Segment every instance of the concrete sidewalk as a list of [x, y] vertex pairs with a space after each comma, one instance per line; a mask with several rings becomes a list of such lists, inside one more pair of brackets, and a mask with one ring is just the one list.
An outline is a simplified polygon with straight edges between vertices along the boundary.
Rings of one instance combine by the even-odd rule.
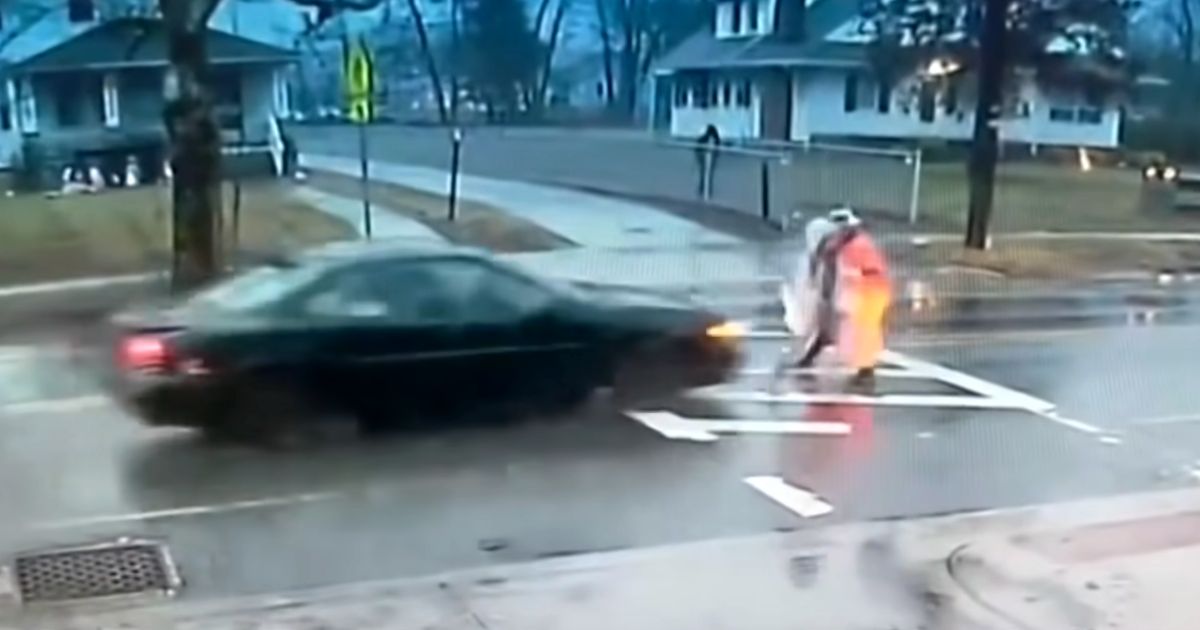
[[[446, 242], [442, 236], [421, 222], [403, 215], [384, 206], [373, 204], [371, 214], [371, 237], [380, 239], [399, 238], [430, 240], [440, 242]], [[360, 238], [366, 236], [366, 221], [363, 213], [361, 201], [317, 190], [303, 185], [292, 192], [299, 200], [353, 226]]]
[[720, 628], [843, 630], [854, 628], [957, 630], [1136, 628], [1140, 630], [1181, 630], [1193, 628], [1200, 601], [1190, 596], [1200, 550], [1200, 490], [1187, 489], [888, 523], [841, 524], [783, 533], [538, 561], [524, 564], [479, 568], [412, 580], [349, 585], [228, 601], [167, 603], [150, 608], [122, 610], [85, 608], [19, 613], [10, 606], [0, 606], [0, 628], [53, 629], [109, 627], [182, 630], [283, 628], [374, 629], [606, 630], [613, 627], [662, 630]]
[[[461, 198], [484, 203], [536, 224], [584, 247], [661, 247], [736, 243], [740, 240], [646, 205], [569, 189], [511, 180], [502, 180], [464, 174], [459, 181]], [[370, 176], [375, 180], [391, 183], [438, 195], [446, 195], [448, 190], [448, 172], [433, 168], [372, 161]], [[299, 157], [304, 168], [331, 172], [357, 178], [361, 168], [357, 159], [305, 153]]]

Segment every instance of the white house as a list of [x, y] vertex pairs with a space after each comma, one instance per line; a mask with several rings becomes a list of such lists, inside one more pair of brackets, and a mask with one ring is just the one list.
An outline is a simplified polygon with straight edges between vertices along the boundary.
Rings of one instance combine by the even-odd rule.
[[[867, 60], [867, 41], [858, 28], [857, 0], [717, 0], [713, 31], [699, 32], [674, 49], [654, 67], [654, 90], [670, 90], [670, 130], [673, 135], [695, 137], [711, 124], [727, 139], [766, 139], [800, 141], [824, 138], [862, 140], [971, 139], [974, 116], [970, 82], [933, 78], [918, 79], [917, 73], [890, 86], [878, 79]], [[1118, 102], [1111, 98], [1089, 97], [1079, 89], [1050, 90], [1025, 76], [999, 128], [1002, 141], [1039, 145], [1114, 147], [1118, 142], [1122, 113]]]
[[[97, 0], [68, 0], [62, 3], [30, 4], [33, 9], [21, 11], [9, 6], [0, 7], [0, 99], [0, 169], [11, 168], [24, 145], [31, 140], [46, 142], [67, 132], [60, 126], [64, 119], [80, 119], [75, 132], [95, 127], [98, 143], [123, 142], [122, 134], [140, 126], [149, 134], [162, 137], [161, 112], [152, 103], [161, 101], [162, 81], [150, 71], [161, 73], [162, 59], [133, 58], [134, 49], [110, 51], [117, 41], [102, 36], [124, 32], [113, 28], [115, 22], [132, 23], [136, 16], [155, 16], [157, 3], [150, 0], [123, 4], [123, 13], [102, 14], [107, 5]], [[263, 0], [253, 3], [223, 2], [209, 22], [218, 44], [236, 43], [239, 58], [257, 54], [264, 57], [253, 72], [238, 73], [237, 97], [240, 123], [249, 142], [261, 140], [266, 132], [265, 115], [288, 116], [295, 85], [293, 42], [305, 26], [304, 9], [286, 0]], [[74, 62], [74, 75], [61, 67], [64, 47], [107, 43]], [[74, 99], [84, 104], [79, 117], [58, 115]], [[105, 76], [105, 80], [74, 80], [89, 73]], [[60, 89], [47, 78], [52, 75], [67, 87]], [[72, 140], [81, 151], [97, 149]], [[139, 45], [137, 52], [144, 57], [151, 47]], [[55, 67], [44, 69], [46, 59], [55, 60]], [[107, 50], [114, 59], [103, 58]], [[114, 81], [122, 73], [124, 81]], [[103, 66], [111, 72], [100, 73]], [[238, 61], [230, 58], [225, 65]]]

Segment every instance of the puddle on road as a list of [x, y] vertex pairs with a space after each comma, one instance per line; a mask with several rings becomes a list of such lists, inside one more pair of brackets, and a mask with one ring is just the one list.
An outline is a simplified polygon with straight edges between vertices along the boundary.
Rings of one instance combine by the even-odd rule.
[[94, 380], [74, 363], [70, 354], [63, 348], [28, 346], [0, 346], [0, 408], [11, 405], [72, 398], [95, 394], [97, 390]]

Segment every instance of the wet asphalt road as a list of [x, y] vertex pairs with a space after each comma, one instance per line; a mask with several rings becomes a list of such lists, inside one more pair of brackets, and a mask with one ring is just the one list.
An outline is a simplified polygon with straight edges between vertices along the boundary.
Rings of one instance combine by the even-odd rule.
[[[184, 598], [256, 593], [410, 575], [554, 556], [743, 535], [843, 521], [905, 517], [1172, 487], [1194, 483], [1191, 467], [1200, 461], [1200, 399], [1189, 394], [1199, 327], [1171, 326], [937, 338], [895, 347], [903, 356], [932, 362], [936, 368], [895, 366], [879, 383], [882, 394], [940, 397], [902, 407], [849, 404], [827, 406], [723, 400], [760, 397], [779, 340], [753, 340], [746, 372], [735, 383], [641, 408], [706, 419], [838, 422], [850, 426], [849, 436], [723, 434], [711, 443], [669, 439], [599, 401], [567, 418], [491, 429], [450, 430], [363, 443], [347, 443], [299, 453], [265, 453], [242, 447], [208, 445], [183, 432], [144, 429], [102, 399], [51, 344], [35, 351], [29, 338], [3, 340], [0, 365], [0, 553], [126, 536], [165, 538], [186, 582]], [[833, 509], [828, 515], [805, 519], [805, 503], [769, 497], [746, 480], [765, 476]], [[1022, 409], [1023, 400], [1008, 387], [1058, 405], [1048, 416]], [[944, 397], [986, 398], [1014, 408], [995, 410], [967, 408]]]

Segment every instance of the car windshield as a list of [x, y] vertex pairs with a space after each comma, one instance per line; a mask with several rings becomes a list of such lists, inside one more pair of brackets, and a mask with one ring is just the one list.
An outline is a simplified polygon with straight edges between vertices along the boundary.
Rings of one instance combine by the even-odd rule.
[[1200, 564], [1200, 0], [0, 0], [0, 626], [62, 630], [56, 623], [104, 627], [572, 630], [603, 625], [661, 630], [1058, 628], [1200, 630]]
[[268, 307], [311, 282], [320, 275], [321, 269], [314, 265], [270, 265], [256, 268], [238, 275], [199, 292], [190, 299], [192, 303], [201, 307], [230, 311], [248, 312]]

